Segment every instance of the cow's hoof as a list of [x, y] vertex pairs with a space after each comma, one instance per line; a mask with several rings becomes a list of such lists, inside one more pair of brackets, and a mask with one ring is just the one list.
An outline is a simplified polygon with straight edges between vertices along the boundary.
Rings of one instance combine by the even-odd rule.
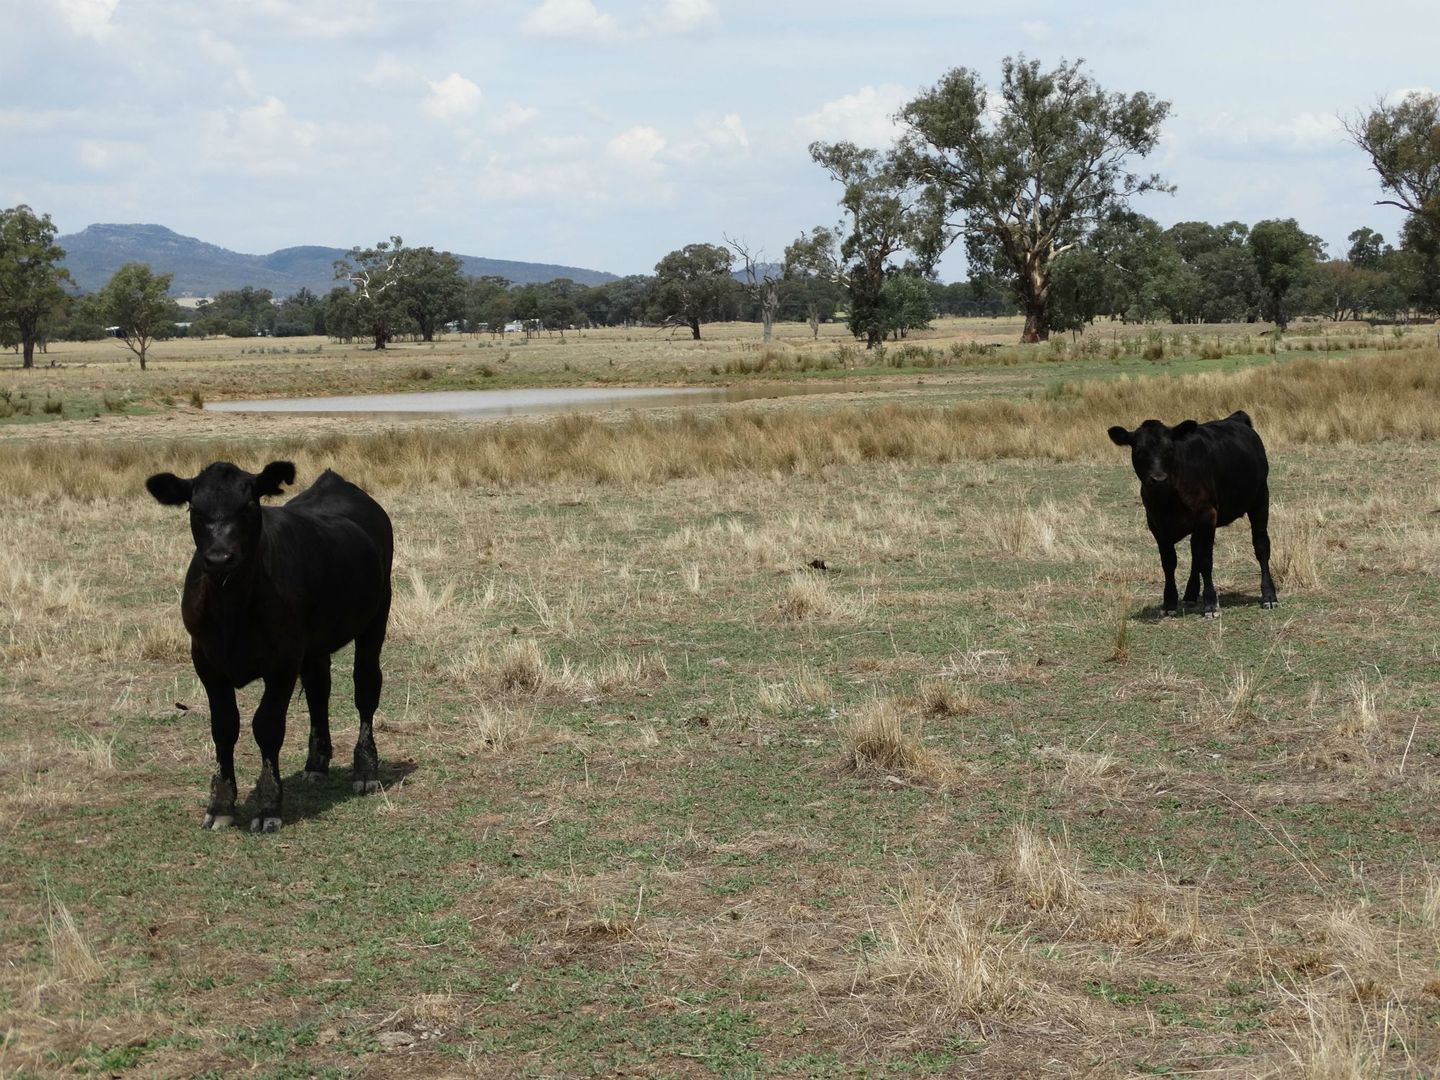
[[364, 794], [382, 791], [382, 783], [378, 780], [363, 780], [352, 782], [352, 791], [356, 794]]
[[1270, 600], [1262, 600], [1260, 605], [1262, 609], [1270, 610], [1278, 607], [1278, 600], [1272, 599]]
[[216, 830], [228, 828], [233, 824], [233, 815], [207, 813], [202, 820], [202, 829], [209, 830]]
[[1162, 609], [1162, 617], [1171, 618], [1176, 618], [1180, 617], [1182, 613], [1180, 609]]
[[1221, 614], [1219, 610], [1208, 610], [1204, 612], [1204, 618], [1209, 619], [1219, 619]]
[[311, 783], [315, 783], [328, 778], [328, 771], [306, 769], [302, 774], [302, 779], [307, 782]]
[[282, 821], [281, 817], [257, 816], [251, 821], [251, 833], [278, 833], [281, 829]]

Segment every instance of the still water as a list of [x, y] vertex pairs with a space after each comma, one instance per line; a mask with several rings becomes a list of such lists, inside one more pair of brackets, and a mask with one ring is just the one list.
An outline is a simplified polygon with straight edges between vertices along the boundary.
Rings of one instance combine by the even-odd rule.
[[513, 416], [600, 411], [610, 409], [667, 408], [841, 392], [847, 389], [834, 383], [775, 384], [728, 387], [681, 388], [560, 388], [414, 392], [324, 397], [206, 402], [204, 409], [223, 412], [259, 412], [301, 414], [328, 413], [361, 413], [374, 416], [421, 417], [497, 418]]

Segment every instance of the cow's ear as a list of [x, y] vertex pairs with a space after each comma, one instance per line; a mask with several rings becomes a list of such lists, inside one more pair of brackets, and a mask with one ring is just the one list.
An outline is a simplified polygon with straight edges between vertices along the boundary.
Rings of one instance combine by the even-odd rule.
[[158, 502], [164, 505], [182, 505], [190, 501], [194, 481], [180, 478], [172, 473], [166, 472], [152, 475], [145, 482], [146, 488]]
[[1172, 438], [1177, 439], [1184, 439], [1190, 437], [1198, 430], [1199, 425], [1194, 419], [1187, 419], [1174, 427], [1171, 431]]
[[1109, 428], [1108, 433], [1111, 440], [1116, 444], [1122, 446], [1133, 445], [1133, 436], [1126, 428], [1117, 425]]
[[257, 498], [282, 494], [282, 486], [294, 483], [296, 472], [294, 464], [287, 461], [275, 461], [266, 465], [257, 478], [256, 485]]

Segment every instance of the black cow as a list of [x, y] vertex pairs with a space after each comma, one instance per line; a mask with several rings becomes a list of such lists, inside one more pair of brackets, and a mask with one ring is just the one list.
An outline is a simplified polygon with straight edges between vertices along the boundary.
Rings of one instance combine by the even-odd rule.
[[1133, 467], [1141, 482], [1141, 495], [1149, 528], [1157, 543], [1165, 576], [1163, 614], [1180, 615], [1175, 577], [1177, 541], [1191, 535], [1192, 566], [1183, 601], [1188, 605], [1199, 599], [1202, 576], [1205, 617], [1218, 617], [1220, 605], [1212, 581], [1214, 530], [1249, 514], [1254, 552], [1261, 568], [1260, 607], [1273, 609], [1278, 603], [1270, 568], [1268, 461], [1263, 444], [1246, 412], [1236, 411], [1224, 419], [1201, 423], [1188, 419], [1172, 428], [1150, 418], [1132, 432], [1116, 425], [1107, 432], [1116, 445], [1131, 446]]
[[328, 714], [331, 654], [354, 640], [354, 688], [360, 728], [353, 759], [355, 792], [378, 790], [378, 758], [371, 727], [383, 684], [379, 660], [391, 602], [392, 525], [385, 511], [365, 492], [328, 469], [309, 488], [281, 507], [261, 507], [260, 500], [295, 482], [295, 467], [289, 462], [270, 462], [257, 477], [227, 462], [215, 462], [189, 480], [164, 472], [148, 478], [146, 487], [162, 505], [189, 504], [191, 529], [196, 545], [183, 588], [182, 616], [191, 637], [191, 658], [208, 697], [218, 767], [202, 828], [224, 827], [233, 821], [236, 796], [234, 750], [241, 724], [234, 690], [260, 678], [265, 687], [251, 726], [262, 759], [252, 831], [278, 832], [282, 822], [279, 760], [288, 706], [298, 678], [304, 689], [311, 720], [306, 778], [317, 779], [328, 772], [331, 750]]

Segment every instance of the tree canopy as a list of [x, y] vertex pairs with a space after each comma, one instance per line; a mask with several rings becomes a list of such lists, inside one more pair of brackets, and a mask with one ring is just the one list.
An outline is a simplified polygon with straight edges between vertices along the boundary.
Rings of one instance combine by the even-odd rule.
[[732, 255], [728, 247], [700, 242], [666, 254], [655, 266], [654, 309], [660, 319], [673, 325], [689, 326], [695, 341], [701, 338], [701, 324], [715, 316], [723, 300], [738, 287], [731, 275]]
[[167, 295], [172, 278], [170, 273], [155, 275], [147, 264], [130, 263], [118, 269], [101, 292], [102, 307], [108, 318], [119, 327], [119, 332], [126, 344], [137, 357], [142, 370], [146, 369], [148, 349], [152, 341], [172, 327], [175, 315], [174, 304]]
[[29, 206], [22, 204], [0, 212], [0, 324], [10, 324], [23, 352], [23, 368], [33, 368], [35, 345], [46, 322], [61, 309], [66, 297], [64, 285], [72, 280], [68, 272], [59, 264], [66, 252], [53, 243], [57, 231], [48, 213], [37, 217]]
[[902, 109], [900, 116], [909, 129], [902, 143], [898, 162], [905, 173], [924, 186], [927, 201], [941, 222], [927, 233], [931, 257], [963, 235], [972, 270], [994, 267], [1008, 277], [1026, 313], [1025, 342], [1048, 337], [1051, 271], [1056, 259], [1079, 244], [1106, 214], [1141, 192], [1173, 190], [1158, 176], [1130, 172], [1127, 160], [1152, 152], [1170, 105], [1146, 93], [1107, 93], [1074, 62], [1049, 71], [1022, 56], [1003, 60], [999, 94], [993, 96], [978, 73], [958, 67]]

